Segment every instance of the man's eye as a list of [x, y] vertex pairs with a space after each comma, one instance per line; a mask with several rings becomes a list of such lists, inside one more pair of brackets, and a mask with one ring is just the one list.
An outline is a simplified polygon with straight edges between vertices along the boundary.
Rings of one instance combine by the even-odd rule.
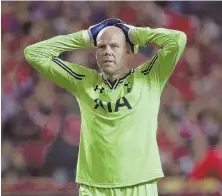
[[102, 49], [106, 46], [103, 45], [98, 46], [99, 49]]

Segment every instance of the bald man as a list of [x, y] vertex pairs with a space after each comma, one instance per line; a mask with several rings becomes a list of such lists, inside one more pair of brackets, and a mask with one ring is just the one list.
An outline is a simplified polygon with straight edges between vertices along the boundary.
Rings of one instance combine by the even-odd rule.
[[130, 52], [130, 46], [123, 32], [119, 27], [111, 26], [102, 29], [97, 36], [96, 57], [100, 72], [75, 64], [61, 60], [58, 56], [63, 52], [70, 51], [81, 48], [87, 48], [91, 46], [89, 31], [85, 30], [77, 32], [72, 34], [57, 36], [48, 40], [29, 46], [25, 50], [25, 55], [29, 63], [42, 74], [50, 80], [75, 96], [79, 104], [81, 113], [81, 132], [76, 181], [80, 185], [79, 192], [80, 196], [157, 196], [157, 181], [164, 176], [161, 165], [159, 153], [156, 138], [158, 113], [159, 109], [161, 93], [182, 53], [186, 43], [186, 36], [183, 32], [161, 28], [156, 29], [136, 27], [132, 32], [132, 39], [135, 44], [141, 46], [145, 46], [149, 43], [153, 43], [161, 48], [153, 57], [143, 64], [134, 69], [129, 69], [127, 65], [127, 57]]
[[130, 47], [128, 43], [126, 42], [126, 38], [123, 32], [120, 28], [113, 26], [109, 26], [100, 31], [97, 37], [97, 48], [96, 53], [97, 63], [100, 69], [106, 76], [109, 80], [113, 82], [117, 79], [121, 78], [128, 74], [129, 70], [128, 66], [127, 65], [127, 57], [129, 53], [130, 55]]

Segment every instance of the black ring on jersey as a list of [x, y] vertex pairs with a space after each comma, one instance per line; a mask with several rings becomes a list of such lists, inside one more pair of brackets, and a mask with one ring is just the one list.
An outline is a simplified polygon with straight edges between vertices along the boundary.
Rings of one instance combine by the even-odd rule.
[[81, 80], [86, 76], [84, 75], [78, 74], [76, 73], [63, 63], [58, 59], [57, 58], [53, 58], [52, 61], [58, 65], [63, 69], [73, 76], [75, 78], [79, 80]]
[[158, 58], [158, 53], [156, 53], [153, 58], [151, 62], [147, 68], [148, 69], [146, 69], [141, 72], [145, 75], [147, 75], [150, 71]]

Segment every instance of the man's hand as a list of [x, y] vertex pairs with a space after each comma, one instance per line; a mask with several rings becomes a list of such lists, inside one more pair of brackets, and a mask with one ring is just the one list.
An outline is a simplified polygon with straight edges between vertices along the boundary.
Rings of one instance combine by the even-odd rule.
[[89, 31], [90, 38], [93, 42], [94, 46], [97, 46], [96, 39], [99, 32], [103, 29], [108, 26], [112, 26], [118, 23], [121, 23], [119, 24], [123, 23], [120, 19], [112, 18], [108, 19], [107, 19], [103, 21], [102, 22], [90, 27], [89, 28], [88, 33]]
[[137, 52], [138, 48], [138, 46], [134, 43], [132, 33], [133, 33], [133, 29], [137, 27], [129, 25], [122, 23], [118, 23], [113, 25], [121, 29], [124, 33], [126, 37], [127, 42], [130, 44], [131, 50], [134, 54]]

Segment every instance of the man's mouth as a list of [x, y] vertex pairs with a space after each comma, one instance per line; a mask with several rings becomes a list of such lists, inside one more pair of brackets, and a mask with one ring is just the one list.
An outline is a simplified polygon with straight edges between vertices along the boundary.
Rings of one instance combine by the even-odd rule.
[[109, 63], [114, 61], [111, 60], [107, 60], [103, 61], [103, 63]]

